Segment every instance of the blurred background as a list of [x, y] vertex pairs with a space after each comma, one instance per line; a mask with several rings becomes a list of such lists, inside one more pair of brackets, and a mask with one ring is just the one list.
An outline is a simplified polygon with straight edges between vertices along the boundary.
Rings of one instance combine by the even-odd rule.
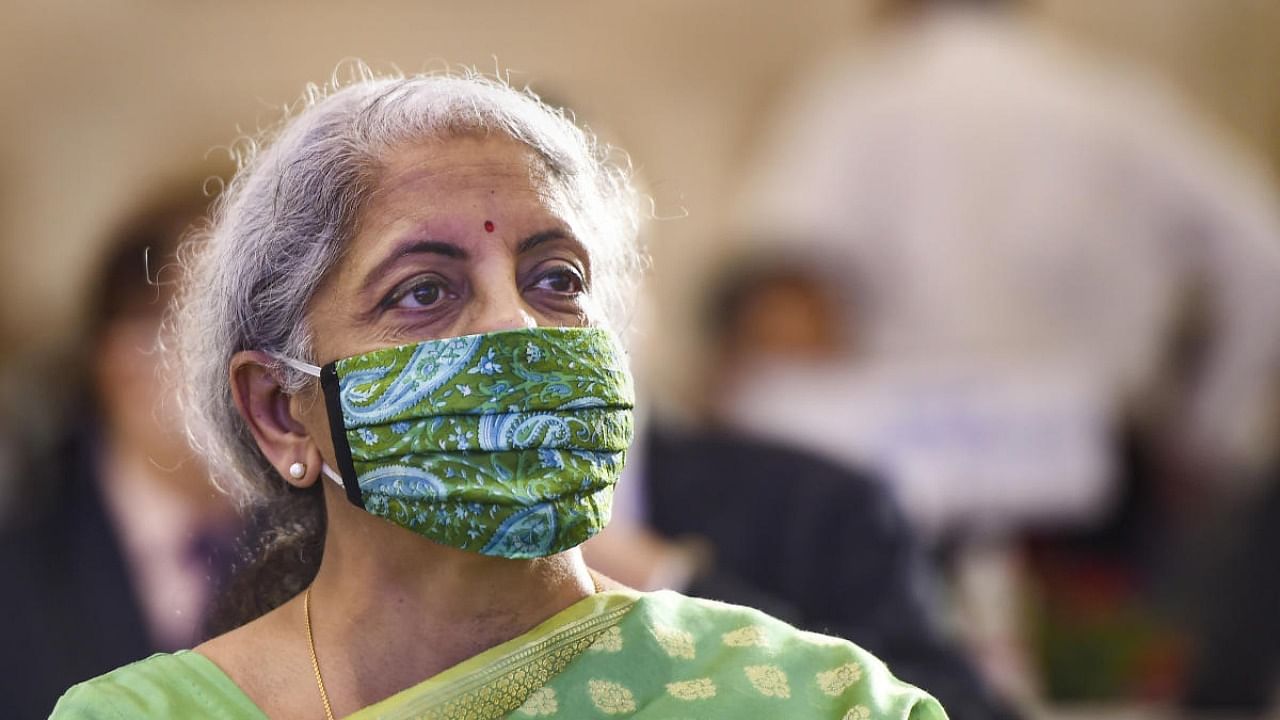
[[[634, 354], [651, 422], [683, 432], [719, 432], [787, 446], [871, 480], [896, 501], [925, 560], [930, 608], [987, 687], [1027, 717], [1277, 717], [1280, 659], [1279, 517], [1280, 211], [1280, 5], [1271, 0], [817, 0], [795, 3], [651, 2], [69, 3], [9, 0], [0, 33], [0, 406], [0, 513], [7, 517], [5, 564], [50, 540], [25, 526], [39, 507], [67, 508], [28, 468], [57, 466], [72, 436], [88, 457], [65, 476], [200, 475], [198, 463], [162, 435], [175, 426], [148, 380], [164, 290], [144, 282], [172, 256], [172, 242], [231, 167], [225, 150], [238, 135], [275, 122], [308, 82], [325, 83], [346, 58], [410, 72], [468, 65], [530, 87], [630, 154], [653, 211], [644, 236], [653, 261], [635, 327]], [[199, 614], [199, 585], [215, 585], [235, 523], [218, 501], [186, 484], [137, 523], [172, 516], [173, 530], [123, 534], [122, 548], [198, 535], [203, 554], [196, 571], [150, 571], [126, 549], [125, 571], [139, 597], [179, 597], [188, 616]], [[154, 647], [189, 645], [197, 622], [175, 623], [163, 602], [138, 601]], [[120, 492], [102, 489], [107, 507], [135, 507]], [[63, 603], [56, 578], [42, 601]], [[652, 520], [623, 511], [624, 525]]]

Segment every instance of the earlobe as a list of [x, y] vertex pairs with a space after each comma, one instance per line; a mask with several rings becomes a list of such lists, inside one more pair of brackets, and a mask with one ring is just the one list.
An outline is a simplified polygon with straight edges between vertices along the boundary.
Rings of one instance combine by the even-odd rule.
[[[268, 354], [258, 351], [242, 351], [233, 356], [230, 365], [230, 381], [233, 400], [263, 454], [284, 480], [297, 487], [306, 487], [316, 483], [320, 474], [320, 452], [304, 424], [294, 417], [290, 409], [291, 396], [284, 390], [274, 368], [275, 363]], [[298, 473], [295, 465], [301, 466], [302, 473]]]

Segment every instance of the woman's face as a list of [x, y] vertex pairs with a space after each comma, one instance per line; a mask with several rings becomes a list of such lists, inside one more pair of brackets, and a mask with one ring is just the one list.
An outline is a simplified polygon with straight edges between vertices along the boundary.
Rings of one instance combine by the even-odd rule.
[[[591, 315], [587, 292], [591, 283], [590, 259], [584, 245], [572, 232], [562, 192], [548, 176], [544, 163], [528, 148], [507, 138], [461, 136], [401, 147], [385, 156], [373, 194], [360, 216], [353, 239], [318, 290], [307, 313], [314, 340], [314, 355], [319, 364], [383, 348], [439, 338], [537, 326], [581, 326]], [[295, 405], [295, 412], [317, 439], [327, 436], [321, 403]]]
[[404, 147], [387, 156], [370, 202], [361, 214], [349, 247], [319, 289], [308, 311], [316, 358], [322, 363], [382, 348], [431, 339], [535, 326], [572, 326], [586, 323], [590, 262], [584, 246], [570, 228], [563, 204], [540, 159], [523, 145], [509, 139], [464, 136]]

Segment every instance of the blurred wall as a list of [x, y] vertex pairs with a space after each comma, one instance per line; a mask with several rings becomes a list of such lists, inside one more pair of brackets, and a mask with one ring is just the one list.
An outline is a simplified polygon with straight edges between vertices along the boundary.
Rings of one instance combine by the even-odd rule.
[[[342, 58], [359, 57], [380, 68], [393, 63], [407, 71], [453, 63], [509, 69], [511, 79], [566, 101], [605, 138], [631, 151], [660, 219], [648, 231], [656, 268], [648, 293], [654, 302], [647, 335], [660, 339], [647, 362], [660, 395], [673, 396], [695, 349], [693, 314], [699, 291], [696, 281], [726, 250], [722, 222], [753, 143], [788, 80], [819, 52], [866, 30], [865, 6], [842, 0], [815, 0], [799, 3], [671, 0], [513, 3], [487, 0], [371, 3], [119, 0], [110, 4], [8, 0], [0, 37], [0, 325], [13, 338], [0, 352], [56, 341], [70, 330], [81, 281], [105, 229], [140, 194], [203, 161], [213, 173], [220, 164], [206, 154], [257, 123], [273, 121], [308, 81], [324, 82]], [[1147, 62], [1207, 106], [1242, 141], [1280, 157], [1280, 42], [1280, 3], [1264, 0], [1044, 0], [1035, 11], [1048, 26], [1111, 53]]]

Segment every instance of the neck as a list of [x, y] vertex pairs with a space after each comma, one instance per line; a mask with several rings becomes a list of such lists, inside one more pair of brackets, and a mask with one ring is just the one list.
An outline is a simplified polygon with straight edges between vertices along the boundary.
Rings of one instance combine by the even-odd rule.
[[[519, 635], [593, 592], [593, 581], [577, 549], [535, 561], [487, 557], [434, 543], [352, 506], [338, 487], [324, 480], [329, 524], [322, 563], [312, 587], [313, 622], [319, 654], [349, 666], [335, 668], [333, 679], [350, 678], [352, 685], [334, 695], [370, 703], [423, 678], [429, 677], [483, 651]], [[382, 658], [396, 658], [395, 667], [382, 664]], [[324, 647], [344, 649], [340, 655]]]

